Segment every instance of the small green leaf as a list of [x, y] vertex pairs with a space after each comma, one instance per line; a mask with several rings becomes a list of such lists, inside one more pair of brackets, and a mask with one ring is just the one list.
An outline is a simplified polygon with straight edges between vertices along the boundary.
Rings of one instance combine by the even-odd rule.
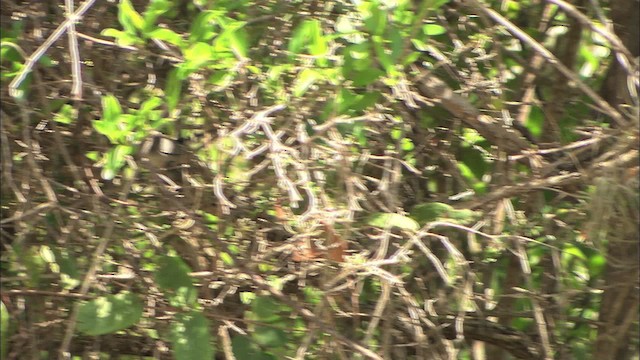
[[71, 105], [69, 104], [65, 104], [54, 116], [54, 121], [64, 124], [69, 124], [73, 123], [77, 116], [77, 112], [75, 108]]
[[256, 297], [256, 294], [253, 292], [240, 292], [239, 297], [241, 302], [246, 305], [250, 304]]
[[401, 138], [401, 144], [400, 144], [403, 151], [408, 152], [414, 149], [415, 147], [411, 139], [407, 138], [403, 138], [402, 140]]
[[112, 95], [103, 96], [102, 101], [103, 115], [102, 119], [107, 122], [116, 122], [119, 117], [122, 113], [122, 109], [117, 98]]
[[320, 77], [321, 79], [321, 75], [318, 71], [308, 68], [301, 71], [296, 80], [293, 87], [293, 92], [294, 96], [299, 97], [303, 95]]
[[144, 21], [143, 32], [147, 33], [153, 28], [157, 19], [171, 9], [172, 5], [168, 0], [151, 0], [150, 4], [145, 11], [143, 15]]
[[229, 254], [225, 252], [221, 252], [220, 255], [220, 257], [224, 264], [230, 266], [234, 265], [235, 262], [234, 261], [230, 254]]
[[118, 17], [119, 21], [127, 33], [131, 34], [135, 34], [138, 32], [135, 30], [142, 30], [145, 24], [143, 17], [137, 12], [129, 0], [121, 0], [119, 7]]
[[143, 42], [139, 37], [134, 34], [132, 34], [118, 30], [110, 28], [102, 30], [101, 35], [112, 37], [114, 37], [118, 45], [127, 46], [143, 43]]
[[422, 27], [422, 29], [424, 34], [428, 36], [435, 36], [440, 35], [446, 33], [446, 28], [436, 24], [427, 24]]
[[171, 338], [173, 354], [177, 360], [210, 360], [214, 358], [215, 353], [215, 349], [213, 345], [213, 339], [210, 333], [210, 326], [209, 321], [201, 312], [195, 311], [178, 314], [171, 326]]
[[368, 225], [377, 227], [382, 228], [386, 228], [397, 227], [404, 230], [415, 231], [419, 230], [420, 226], [416, 221], [409, 217], [402, 215], [394, 213], [377, 213], [370, 216], [367, 222]]
[[182, 87], [182, 80], [178, 76], [178, 69], [174, 69], [169, 72], [166, 84], [165, 90], [165, 94], [167, 102], [167, 106], [170, 113], [176, 108], [180, 98]]
[[116, 295], [109, 295], [92, 300], [81, 305], [78, 311], [78, 330], [90, 336], [97, 336], [112, 333], [129, 327], [137, 323], [142, 316], [143, 307], [141, 302], [136, 295], [128, 292], [123, 292]]
[[449, 221], [455, 223], [466, 223], [473, 220], [477, 215], [477, 213], [468, 209], [456, 209], [447, 204], [436, 202], [431, 203], [425, 203], [415, 206], [411, 213], [411, 217], [417, 221], [421, 225], [431, 222], [438, 221]]
[[180, 47], [183, 45], [183, 40], [180, 35], [170, 29], [161, 28], [151, 31], [147, 36], [152, 39], [156, 39], [160, 40], [165, 41], [173, 45]]

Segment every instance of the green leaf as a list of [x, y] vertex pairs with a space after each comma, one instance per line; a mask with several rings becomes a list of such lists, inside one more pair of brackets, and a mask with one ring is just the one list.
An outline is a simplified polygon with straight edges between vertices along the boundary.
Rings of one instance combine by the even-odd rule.
[[91, 336], [97, 336], [112, 333], [129, 327], [137, 323], [142, 316], [143, 307], [142, 303], [135, 294], [127, 292], [123, 292], [119, 294], [103, 296], [80, 305], [78, 312], [78, 330], [81, 332]]
[[190, 32], [189, 40], [191, 43], [204, 42], [211, 40], [216, 34], [214, 27], [215, 25], [213, 21], [219, 16], [224, 13], [212, 11], [203, 11], [198, 14], [191, 25]]
[[112, 95], [103, 96], [102, 101], [103, 115], [102, 119], [107, 122], [111, 122], [115, 123], [118, 119], [122, 113], [122, 109], [117, 98]]
[[213, 339], [210, 333], [210, 326], [209, 321], [200, 311], [190, 311], [192, 312], [178, 314], [171, 325], [171, 339], [174, 357], [178, 360], [210, 360], [214, 358], [215, 353], [215, 349], [213, 345]]
[[150, 31], [154, 26], [157, 19], [171, 9], [172, 5], [170, 1], [166, 0], [151, 0], [150, 4], [145, 11], [143, 15], [144, 21], [143, 32], [146, 33]]
[[394, 213], [375, 213], [368, 218], [367, 224], [371, 226], [382, 228], [386, 228], [397, 227], [404, 230], [415, 231], [419, 230], [420, 226], [416, 221], [409, 217], [402, 215]]
[[258, 345], [269, 348], [276, 348], [281, 347], [288, 343], [288, 339], [284, 330], [270, 326], [256, 326], [253, 332], [251, 333], [252, 337]]
[[5, 302], [0, 302], [0, 332], [2, 335], [0, 338], [0, 359], [6, 359], [7, 355], [8, 347], [8, 340], [12, 335], [9, 331], [9, 324], [10, 316], [8, 311], [4, 303]]
[[187, 306], [195, 306], [197, 299], [197, 292], [193, 284], [192, 278], [189, 275], [191, 270], [187, 264], [180, 258], [175, 256], [162, 256], [158, 262], [159, 267], [155, 275], [157, 283], [160, 289], [164, 291], [166, 297], [169, 299], [172, 306], [180, 307]]
[[107, 28], [101, 32], [101, 35], [112, 37], [114, 37], [118, 45], [127, 46], [143, 43], [143, 42], [139, 37], [134, 34], [132, 34], [111, 28]]
[[205, 43], [199, 42], [184, 51], [184, 55], [186, 63], [184, 65], [188, 67], [191, 70], [197, 71], [209, 62], [215, 59], [215, 55], [211, 46]]
[[481, 180], [486, 172], [488, 167], [483, 155], [477, 150], [469, 146], [463, 146], [459, 149], [460, 153], [458, 157], [463, 164], [467, 166], [472, 173], [473, 179], [468, 179], [473, 182]]
[[237, 360], [276, 360], [276, 357], [270, 354], [264, 353], [258, 346], [258, 345], [251, 341], [249, 337], [242, 335], [238, 335], [233, 337], [232, 342], [232, 350], [234, 355]]
[[302, 70], [296, 79], [293, 88], [293, 92], [294, 96], [299, 97], [303, 95], [316, 81], [323, 76], [318, 71], [311, 69], [307, 68]]
[[542, 135], [543, 130], [544, 126], [545, 116], [542, 110], [539, 106], [534, 105], [531, 109], [529, 116], [526, 121], [525, 126], [534, 137], [538, 137]]
[[377, 1], [373, 1], [362, 6], [360, 10], [365, 18], [364, 22], [367, 30], [373, 35], [382, 35], [385, 30], [387, 22], [387, 11], [381, 8]]
[[148, 33], [148, 37], [152, 39], [156, 39], [160, 40], [165, 41], [173, 45], [180, 47], [183, 45], [183, 40], [180, 35], [170, 29], [160, 28], [152, 31]]
[[244, 291], [246, 292], [240, 292], [239, 297], [241, 302], [246, 305], [250, 304], [256, 297], [256, 295], [254, 292], [250, 292]]
[[468, 209], [456, 209], [447, 204], [436, 202], [431, 203], [425, 203], [415, 206], [411, 213], [411, 217], [417, 221], [422, 227], [425, 224], [430, 222], [446, 220], [455, 223], [466, 223], [474, 219], [477, 215], [477, 213]]
[[75, 120], [77, 116], [77, 112], [75, 108], [71, 105], [70, 104], [67, 104], [63, 105], [59, 112], [57, 112], [54, 116], [54, 121], [64, 124], [71, 124]]
[[119, 7], [118, 18], [120, 23], [128, 34], [135, 34], [138, 32], [135, 30], [142, 30], [145, 24], [143, 17], [136, 11], [130, 1], [131, 0], [121, 0]]
[[386, 71], [387, 75], [392, 75], [394, 72], [394, 67], [395, 65], [390, 55], [384, 47], [382, 39], [376, 36], [374, 36], [373, 46], [376, 54], [377, 60], [381, 63], [383, 67]]
[[225, 252], [220, 252], [220, 257], [224, 264], [228, 266], [233, 266], [235, 262], [234, 263], [233, 257], [229, 254]]
[[349, 76], [349, 80], [353, 80], [353, 85], [359, 87], [364, 87], [372, 84], [378, 80], [381, 76], [385, 74], [385, 72], [377, 68], [373, 68], [369, 71], [363, 71], [354, 73]]
[[102, 178], [106, 180], [112, 180], [119, 172], [126, 162], [126, 156], [131, 154], [133, 150], [131, 146], [122, 145], [118, 145], [110, 150], [105, 154], [106, 162], [102, 172]]
[[248, 35], [243, 27], [230, 32], [228, 35], [231, 47], [236, 55], [239, 55], [245, 59], [248, 55]]
[[175, 109], [180, 99], [181, 92], [182, 88], [182, 80], [178, 76], [178, 69], [174, 69], [169, 72], [167, 79], [165, 91], [165, 95], [169, 112], [172, 113]]
[[422, 27], [422, 29], [424, 34], [428, 36], [435, 36], [440, 35], [446, 33], [446, 28], [436, 24], [427, 24]]
[[261, 296], [254, 299], [251, 304], [252, 310], [259, 320], [266, 323], [271, 323], [280, 321], [281, 318], [280, 313], [282, 310], [282, 306], [276, 301], [271, 297], [265, 296]]
[[305, 20], [299, 25], [295, 31], [294, 31], [288, 46], [288, 51], [294, 54], [299, 54], [305, 46], [309, 41], [315, 28], [320, 26], [318, 20]]

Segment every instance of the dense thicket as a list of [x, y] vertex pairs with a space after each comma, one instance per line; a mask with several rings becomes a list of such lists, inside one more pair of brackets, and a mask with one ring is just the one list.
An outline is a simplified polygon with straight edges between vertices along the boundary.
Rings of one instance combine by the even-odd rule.
[[481, 1], [411, 0], [307, 1], [263, 0], [221, 1], [2, 1], [1, 120], [2, 358], [65, 358], [288, 359], [638, 359], [639, 262], [638, 125], [638, 1]]

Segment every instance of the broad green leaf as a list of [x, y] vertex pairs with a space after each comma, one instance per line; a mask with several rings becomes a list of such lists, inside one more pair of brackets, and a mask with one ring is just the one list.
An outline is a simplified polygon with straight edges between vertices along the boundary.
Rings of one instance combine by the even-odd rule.
[[441, 26], [442, 25], [432, 24], [427, 24], [422, 27], [422, 29], [424, 34], [428, 36], [435, 36], [440, 35], [446, 33], [447, 29]]
[[213, 339], [210, 333], [210, 324], [208, 319], [199, 311], [190, 311], [192, 312], [178, 314], [171, 325], [171, 338], [173, 354], [177, 360], [209, 360], [214, 359], [215, 353], [215, 349], [213, 345]]
[[112, 333], [129, 327], [137, 323], [142, 316], [143, 307], [142, 303], [135, 294], [127, 292], [123, 292], [116, 295], [111, 295], [103, 296], [80, 305], [78, 312], [78, 330], [83, 333], [92, 336], [102, 335]]
[[293, 92], [294, 96], [299, 97], [303, 95], [316, 81], [322, 77], [322, 76], [318, 71], [308, 68], [301, 71], [296, 80], [293, 87]]
[[165, 295], [173, 306], [195, 306], [197, 298], [197, 292], [189, 275], [191, 270], [187, 264], [180, 258], [175, 256], [162, 256], [158, 262], [159, 267], [155, 275], [158, 286], [164, 291]]
[[368, 219], [367, 224], [373, 226], [381, 228], [387, 228], [396, 227], [404, 230], [415, 231], [419, 230], [420, 226], [416, 221], [409, 217], [402, 215], [394, 213], [377, 213], [372, 215]]
[[136, 34], [138, 30], [142, 30], [144, 26], [144, 20], [142, 16], [136, 11], [130, 1], [131, 0], [121, 0], [119, 6], [118, 17], [119, 21], [127, 33], [132, 34]]
[[149, 38], [165, 41], [173, 45], [180, 47], [183, 45], [183, 40], [180, 35], [173, 31], [169, 29], [162, 28], [158, 28], [150, 32], [148, 35]]

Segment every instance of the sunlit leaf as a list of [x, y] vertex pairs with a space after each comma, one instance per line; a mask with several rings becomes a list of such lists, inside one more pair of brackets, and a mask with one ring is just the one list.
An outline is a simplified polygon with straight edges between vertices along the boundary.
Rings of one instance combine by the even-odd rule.
[[321, 78], [322, 75], [317, 71], [312, 69], [307, 68], [301, 71], [296, 80], [294, 84], [293, 91], [294, 96], [298, 97], [303, 95], [317, 80]]
[[440, 35], [446, 33], [446, 28], [440, 25], [434, 24], [427, 24], [422, 27], [422, 29], [424, 34], [429, 36], [433, 36]]
[[121, 0], [119, 5], [118, 18], [121, 24], [127, 33], [131, 34], [135, 34], [138, 30], [142, 30], [144, 26], [144, 20], [142, 16], [135, 10], [130, 0]]

